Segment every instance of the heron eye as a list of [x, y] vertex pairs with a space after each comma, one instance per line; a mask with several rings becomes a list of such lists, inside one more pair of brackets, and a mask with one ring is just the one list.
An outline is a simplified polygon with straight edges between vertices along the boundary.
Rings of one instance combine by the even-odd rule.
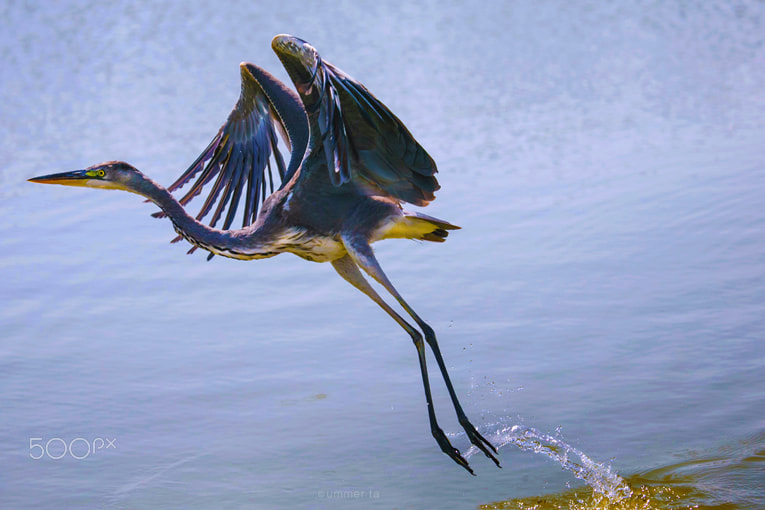
[[97, 176], [100, 177], [104, 177], [105, 173], [106, 172], [102, 169], [100, 169], [99, 171], [98, 169]]

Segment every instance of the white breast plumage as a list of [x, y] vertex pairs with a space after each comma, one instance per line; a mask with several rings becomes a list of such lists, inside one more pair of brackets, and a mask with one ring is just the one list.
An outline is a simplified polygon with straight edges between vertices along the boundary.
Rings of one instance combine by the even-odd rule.
[[269, 247], [269, 250], [292, 253], [307, 260], [318, 262], [327, 262], [340, 258], [346, 253], [342, 242], [338, 239], [326, 236], [318, 236], [303, 228], [293, 227], [282, 232]]

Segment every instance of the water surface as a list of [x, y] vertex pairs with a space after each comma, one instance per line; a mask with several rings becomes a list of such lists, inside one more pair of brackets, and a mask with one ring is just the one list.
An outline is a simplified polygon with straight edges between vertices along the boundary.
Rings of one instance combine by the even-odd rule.
[[[441, 192], [426, 212], [463, 226], [442, 245], [392, 241], [375, 246], [379, 259], [398, 289], [435, 330], [466, 411], [489, 436], [513, 424], [553, 434], [631, 482], [700, 459], [721, 459], [718, 469], [687, 475], [691, 489], [731, 508], [762, 508], [763, 500], [765, 321], [765, 149], [765, 6], [760, 2], [685, 7], [671, 3], [603, 6], [600, 2], [462, 3], [427, 2], [398, 7], [374, 2], [287, 2], [269, 3], [60, 2], [44, 6], [16, 1], [0, 7], [0, 282], [0, 508], [462, 508], [560, 494], [583, 483], [546, 457], [508, 445], [501, 450], [502, 471], [478, 454], [470, 458], [478, 477], [470, 477], [441, 453], [430, 436], [415, 351], [401, 329], [325, 264], [310, 264], [290, 255], [249, 263], [185, 254], [185, 247], [171, 244], [171, 224], [148, 217], [155, 209], [131, 194], [28, 184], [25, 178], [113, 159], [126, 160], [168, 185], [207, 144], [239, 97], [239, 61], [250, 60], [287, 79], [269, 45], [272, 35], [287, 32], [308, 40], [329, 60], [363, 82], [402, 119], [439, 164]], [[55, 439], [114, 440], [114, 447], [54, 460], [30, 446]], [[459, 449], [468, 449], [440, 383], [435, 383], [436, 409]]]

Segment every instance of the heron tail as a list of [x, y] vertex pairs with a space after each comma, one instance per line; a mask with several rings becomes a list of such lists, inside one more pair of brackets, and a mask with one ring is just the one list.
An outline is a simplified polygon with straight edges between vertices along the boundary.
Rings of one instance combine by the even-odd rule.
[[404, 211], [403, 217], [387, 233], [386, 238], [396, 237], [423, 240], [434, 242], [444, 242], [450, 231], [462, 228], [447, 222], [421, 213], [415, 212]]

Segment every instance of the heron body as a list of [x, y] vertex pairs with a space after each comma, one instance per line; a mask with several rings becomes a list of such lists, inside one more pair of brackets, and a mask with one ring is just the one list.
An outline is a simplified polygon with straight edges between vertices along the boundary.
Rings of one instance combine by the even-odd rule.
[[[179, 235], [174, 241], [182, 239], [209, 252], [208, 258], [217, 255], [244, 260], [267, 258], [287, 252], [313, 262], [330, 262], [339, 275], [374, 301], [408, 333], [416, 347], [427, 402], [431, 432], [444, 453], [472, 473], [472, 469], [437, 424], [431, 393], [424, 348], [426, 342], [433, 352], [459, 420], [470, 441], [498, 465], [495, 447], [480, 435], [464, 413], [451, 382], [434, 333], [399, 294], [381, 268], [370, 244], [392, 237], [442, 242], [456, 226], [425, 214], [403, 210], [403, 202], [425, 207], [433, 198], [438, 186], [434, 161], [408, 131], [401, 121], [361, 84], [321, 58], [312, 46], [298, 38], [284, 35], [275, 37], [272, 44], [295, 86], [297, 94], [255, 64], [241, 63], [242, 87], [239, 100], [227, 120], [205, 150], [173, 184], [165, 188], [125, 162], [111, 161], [76, 171], [36, 177], [29, 181], [129, 191], [144, 196], [162, 209], [154, 217], [168, 217]], [[384, 287], [415, 322], [411, 325], [383, 299], [364, 277], [365, 273]], [[191, 215], [185, 206], [205, 189], [210, 190], [196, 217]], [[185, 195], [178, 200], [171, 194], [195, 179]], [[289, 162], [285, 164], [278, 139], [289, 149]], [[242, 218], [242, 228], [230, 228], [237, 215]], [[209, 225], [200, 221], [213, 211]], [[282, 182], [276, 190], [273, 181]], [[221, 229], [215, 226], [223, 218]]]

